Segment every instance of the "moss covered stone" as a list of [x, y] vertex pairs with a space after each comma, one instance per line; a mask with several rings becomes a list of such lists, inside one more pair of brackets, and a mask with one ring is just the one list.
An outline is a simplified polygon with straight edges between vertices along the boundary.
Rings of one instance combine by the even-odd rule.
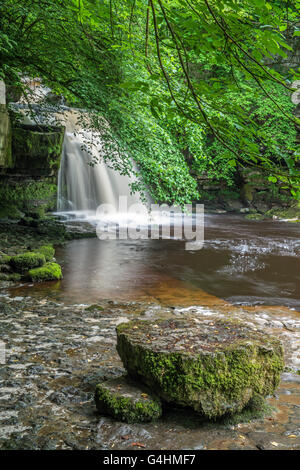
[[40, 235], [44, 235], [48, 237], [52, 237], [58, 239], [63, 239], [66, 235], [66, 228], [64, 224], [54, 219], [55, 218], [48, 217], [37, 222], [36, 229]]
[[189, 318], [181, 319], [163, 319], [155, 321], [134, 321], [117, 325], [117, 350], [129, 375], [143, 382], [161, 398], [167, 402], [189, 407], [210, 418], [215, 419], [224, 415], [240, 412], [254, 397], [264, 397], [273, 393], [280, 381], [280, 374], [283, 369], [283, 350], [280, 340], [253, 329], [246, 325], [231, 319]]
[[275, 208], [268, 211], [265, 215], [269, 218], [275, 218], [273, 217], [283, 220], [288, 219], [286, 220], [293, 219], [300, 219], [300, 205], [299, 203], [285, 209]]
[[253, 214], [249, 214], [245, 216], [245, 219], [249, 220], [260, 221], [265, 219], [265, 216], [263, 214], [257, 213], [251, 213]]
[[53, 262], [51, 263], [47, 262], [44, 266], [37, 268], [29, 270], [29, 275], [32, 281], [35, 282], [40, 282], [54, 280], [60, 280], [62, 277], [62, 273], [61, 268], [59, 264]]
[[43, 254], [45, 257], [46, 261], [50, 261], [54, 258], [55, 252], [55, 251], [52, 245], [44, 245], [35, 250], [33, 251]]
[[17, 282], [21, 280], [21, 275], [17, 273], [8, 273], [0, 272], [0, 280], [3, 281], [10, 281]]
[[122, 377], [112, 379], [99, 384], [96, 387], [95, 398], [97, 408], [100, 413], [112, 416], [118, 420], [128, 422], [126, 423], [143, 422], [148, 422], [156, 419], [160, 417], [162, 413], [161, 403], [158, 398], [150, 394], [148, 390], [143, 388], [137, 387], [136, 384], [126, 377], [122, 376]]
[[19, 124], [13, 128], [12, 145], [13, 154], [16, 160], [15, 165], [19, 173], [27, 175], [40, 176], [53, 176], [57, 174], [59, 167], [65, 129], [63, 127], [37, 126]]
[[22, 273], [27, 271], [30, 269], [39, 267], [43, 266], [46, 262], [45, 256], [43, 254], [34, 252], [28, 252], [14, 256], [11, 257], [10, 261], [10, 265], [17, 271]]
[[103, 311], [105, 310], [103, 306], [97, 304], [93, 304], [88, 307], [84, 310], [88, 312], [92, 311], [90, 312], [97, 311]]

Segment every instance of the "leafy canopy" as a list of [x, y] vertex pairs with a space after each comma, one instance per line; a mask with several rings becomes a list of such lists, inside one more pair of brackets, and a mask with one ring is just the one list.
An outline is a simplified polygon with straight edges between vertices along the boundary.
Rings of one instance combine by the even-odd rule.
[[[124, 156], [124, 173], [131, 170], [125, 155], [133, 157], [139, 165], [144, 180], [157, 198], [182, 203], [198, 197], [196, 182], [191, 175], [183, 150], [187, 148], [194, 154], [196, 168], [203, 169], [203, 161], [221, 158], [224, 172], [229, 172], [239, 164], [261, 168], [274, 183], [278, 180], [293, 188], [295, 196], [299, 188], [298, 154], [291, 139], [276, 139], [276, 122], [271, 133], [270, 126], [261, 125], [261, 116], [267, 109], [284, 121], [286, 127], [293, 130], [297, 121], [286, 98], [292, 90], [292, 84], [299, 76], [299, 70], [281, 65], [289, 61], [294, 42], [300, 34], [298, 22], [300, 1], [230, 0], [2, 0], [0, 7], [0, 76], [11, 86], [24, 88], [20, 76], [38, 76], [57, 93], [65, 95], [71, 105], [93, 111], [95, 125], [101, 122], [97, 117], [98, 112], [109, 120], [113, 139]], [[208, 136], [213, 139], [213, 146], [207, 150], [205, 142]], [[114, 155], [111, 151], [107, 156], [114, 163]]]

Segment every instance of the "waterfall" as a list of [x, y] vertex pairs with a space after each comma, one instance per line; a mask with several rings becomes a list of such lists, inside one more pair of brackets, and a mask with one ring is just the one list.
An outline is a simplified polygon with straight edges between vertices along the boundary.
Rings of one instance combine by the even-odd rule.
[[[119, 201], [119, 196], [126, 196], [128, 206], [141, 202], [140, 193], [130, 194], [130, 185], [134, 182], [133, 178], [126, 175], [122, 175], [115, 170], [109, 167], [103, 159], [103, 144], [100, 133], [80, 128], [76, 111], [71, 110], [63, 114], [66, 129], [61, 162], [58, 179], [58, 194], [57, 207], [58, 211], [76, 211], [95, 212], [98, 206], [102, 204], [109, 204], [113, 206], [117, 212]], [[96, 160], [97, 163], [93, 165]]]
[[[85, 111], [65, 106], [61, 103], [55, 106], [46, 101], [51, 93], [50, 88], [44, 86], [39, 78], [32, 79], [24, 76], [24, 81], [31, 91], [30, 98], [32, 104], [30, 108], [35, 112], [34, 121], [30, 115], [28, 104], [22, 97], [17, 103], [11, 103], [12, 108], [19, 112], [22, 116], [22, 122], [33, 125], [37, 123], [44, 125], [64, 125], [66, 129], [58, 178], [57, 212], [72, 213], [72, 217], [84, 216], [96, 214], [97, 208], [103, 204], [109, 204], [118, 212], [120, 196], [126, 197], [128, 207], [137, 204], [141, 205], [141, 195], [137, 192], [131, 194], [131, 184], [137, 181], [135, 176], [122, 174], [110, 167], [104, 158], [104, 142], [102, 133], [109, 129], [109, 123], [102, 118], [103, 127], [102, 132], [93, 128], [90, 115]], [[133, 162], [129, 165], [128, 158], [125, 156], [127, 167], [131, 165], [134, 174], [138, 174]], [[118, 161], [118, 167], [122, 168], [122, 162]], [[116, 153], [110, 156], [116, 158]]]
[[[118, 212], [119, 196], [126, 196], [128, 207], [141, 202], [141, 195], [137, 192], [131, 195], [131, 185], [135, 180], [134, 176], [123, 175], [109, 166], [104, 159], [104, 143], [100, 131], [92, 129], [89, 114], [81, 110], [61, 106], [57, 108], [50, 108], [43, 105], [32, 104], [31, 108], [35, 110], [35, 120], [28, 116], [28, 105], [21, 103], [16, 103], [12, 105], [22, 116], [22, 123], [34, 126], [37, 122], [43, 125], [62, 125], [66, 128], [58, 177], [57, 211], [66, 213], [75, 217], [93, 217], [101, 204], [110, 204]], [[108, 123], [103, 119], [103, 126], [108, 128]], [[132, 169], [135, 174], [136, 170], [133, 162], [131, 162]], [[37, 92], [41, 93], [39, 87]]]

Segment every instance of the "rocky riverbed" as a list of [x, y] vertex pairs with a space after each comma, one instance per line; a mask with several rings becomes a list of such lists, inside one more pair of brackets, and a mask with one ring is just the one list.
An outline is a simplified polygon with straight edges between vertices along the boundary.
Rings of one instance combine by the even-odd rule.
[[[103, 301], [95, 306], [65, 304], [48, 298], [12, 297], [4, 293], [0, 297], [0, 321], [1, 339], [5, 344], [5, 363], [0, 365], [0, 449], [278, 449], [300, 449], [300, 314], [284, 307], [252, 307], [236, 308], [223, 301], [214, 306], [182, 308], [165, 304]], [[239, 319], [278, 337], [284, 342], [286, 366], [281, 384], [275, 395], [267, 400], [273, 409], [268, 416], [244, 423], [241, 417], [235, 421], [214, 423], [202, 420], [195, 413], [181, 409], [169, 408], [158, 422], [139, 424], [125, 424], [100, 415], [96, 409], [94, 401], [95, 386], [101, 380], [123, 374], [124, 370], [116, 350], [116, 325], [134, 319], [181, 318], [187, 313], [202, 317], [230, 316]]]

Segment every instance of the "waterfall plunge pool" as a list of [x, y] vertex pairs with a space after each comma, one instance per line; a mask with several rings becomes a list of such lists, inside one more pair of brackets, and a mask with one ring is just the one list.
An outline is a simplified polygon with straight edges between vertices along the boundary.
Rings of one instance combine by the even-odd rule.
[[16, 290], [35, 296], [50, 296], [55, 299], [75, 303], [95, 303], [103, 299], [120, 300], [142, 300], [157, 301], [170, 305], [200, 305], [217, 302], [221, 298], [233, 304], [250, 305], [282, 305], [300, 311], [300, 272], [299, 268], [300, 246], [300, 226], [296, 224], [270, 221], [257, 222], [245, 220], [242, 216], [226, 215], [205, 215], [205, 238], [204, 249], [197, 251], [186, 251], [184, 241], [172, 240], [110, 240], [102, 241], [97, 238], [74, 240], [56, 249], [57, 261], [62, 264], [64, 279], [58, 283], [47, 283], [31, 286], [27, 285]]

